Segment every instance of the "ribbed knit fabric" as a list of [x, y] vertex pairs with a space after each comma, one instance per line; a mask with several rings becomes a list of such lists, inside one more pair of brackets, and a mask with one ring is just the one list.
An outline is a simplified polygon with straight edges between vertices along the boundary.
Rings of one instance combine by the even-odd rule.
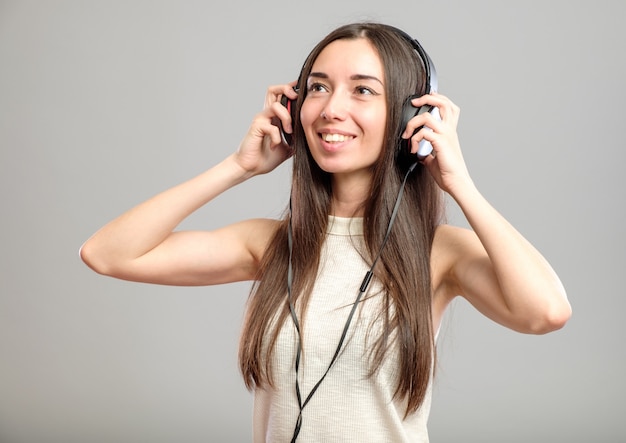
[[[353, 320], [341, 354], [315, 394], [303, 410], [302, 426], [297, 441], [301, 443], [319, 442], [402, 443], [428, 443], [427, 422], [431, 399], [431, 388], [420, 410], [404, 419], [406, 402], [392, 398], [397, 385], [397, 356], [391, 349], [379, 371], [374, 376], [369, 376], [371, 345], [378, 335], [376, 316], [380, 311], [381, 294], [379, 285], [374, 278]], [[307, 397], [312, 388], [324, 373], [334, 353], [351, 307], [358, 293], [360, 285], [369, 267], [359, 252], [364, 250], [362, 218], [343, 218], [330, 216], [327, 238], [322, 249], [320, 267], [305, 319], [300, 319], [303, 330], [303, 353], [299, 373], [299, 382], [303, 398]], [[275, 388], [257, 389], [254, 398], [253, 434], [255, 443], [267, 442], [279, 443], [291, 441], [299, 410], [295, 389], [296, 331], [289, 317], [280, 332], [272, 363]]]

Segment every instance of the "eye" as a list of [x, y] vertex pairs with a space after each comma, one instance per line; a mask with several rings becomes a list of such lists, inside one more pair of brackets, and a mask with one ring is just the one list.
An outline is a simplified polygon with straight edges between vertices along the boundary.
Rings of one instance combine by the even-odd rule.
[[323, 92], [328, 91], [328, 89], [324, 84], [317, 82], [319, 83], [311, 83], [308, 87], [308, 92]]
[[358, 86], [354, 89], [358, 95], [379, 95], [376, 91], [369, 87], [365, 86]]

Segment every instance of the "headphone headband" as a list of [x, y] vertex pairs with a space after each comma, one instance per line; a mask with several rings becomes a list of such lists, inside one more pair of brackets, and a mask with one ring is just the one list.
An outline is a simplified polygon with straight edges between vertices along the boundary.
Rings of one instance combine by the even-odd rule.
[[[400, 29], [391, 26], [398, 34], [411, 44], [421, 60], [425, 71], [427, 88], [424, 94], [429, 94], [438, 90], [438, 81], [436, 69], [432, 60], [419, 42]], [[411, 154], [410, 140], [399, 138], [398, 148], [398, 161], [406, 167], [412, 168], [416, 161], [423, 159], [431, 154], [433, 147], [426, 139], [420, 140], [417, 152], [417, 156]], [[419, 95], [411, 95], [406, 100], [402, 109], [402, 117], [399, 131], [402, 132], [410, 120], [417, 115], [427, 112], [439, 119], [439, 113], [437, 108], [427, 105], [417, 108], [412, 105], [412, 99], [417, 98]], [[419, 127], [414, 130], [413, 134], [417, 133], [423, 127]]]
[[422, 62], [427, 80], [428, 89], [425, 93], [437, 92], [438, 88], [438, 81], [436, 69], [432, 60], [419, 42], [404, 31], [398, 28], [392, 26], [388, 26], [393, 30], [411, 44], [414, 49], [418, 54], [420, 59]]

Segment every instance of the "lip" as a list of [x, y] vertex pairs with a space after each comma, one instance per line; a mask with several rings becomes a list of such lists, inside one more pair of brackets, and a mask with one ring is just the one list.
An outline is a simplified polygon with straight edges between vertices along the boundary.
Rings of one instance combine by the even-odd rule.
[[[356, 137], [355, 135], [348, 132], [343, 131], [335, 129], [322, 129], [317, 132], [318, 138], [323, 149], [328, 152], [335, 152], [339, 150], [346, 145], [352, 142]], [[325, 134], [337, 134], [342, 135], [350, 139], [340, 142], [327, 142], [321, 137]]]

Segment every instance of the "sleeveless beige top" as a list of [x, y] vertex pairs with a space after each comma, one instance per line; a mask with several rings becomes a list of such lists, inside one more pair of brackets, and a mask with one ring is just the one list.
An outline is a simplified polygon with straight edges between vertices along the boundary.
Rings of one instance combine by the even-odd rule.
[[[379, 312], [382, 298], [380, 285], [373, 279], [353, 319], [340, 356], [304, 410], [298, 442], [353, 442], [366, 443], [399, 442], [428, 443], [427, 421], [430, 408], [432, 391], [431, 386], [420, 409], [405, 419], [406, 401], [391, 398], [397, 385], [397, 357], [391, 349], [379, 371], [370, 377], [368, 352], [378, 335], [376, 317]], [[303, 335], [303, 349], [299, 372], [299, 382], [303, 401], [326, 370], [335, 351], [352, 304], [358, 294], [359, 287], [370, 265], [364, 260], [363, 218], [343, 218], [330, 216], [328, 235], [322, 250], [320, 267], [305, 319], [300, 319]], [[255, 443], [268, 442], [275, 443], [291, 441], [299, 410], [295, 389], [295, 358], [297, 346], [296, 333], [292, 320], [288, 318], [279, 335], [273, 358], [275, 388], [255, 390], [253, 416], [253, 438]]]

